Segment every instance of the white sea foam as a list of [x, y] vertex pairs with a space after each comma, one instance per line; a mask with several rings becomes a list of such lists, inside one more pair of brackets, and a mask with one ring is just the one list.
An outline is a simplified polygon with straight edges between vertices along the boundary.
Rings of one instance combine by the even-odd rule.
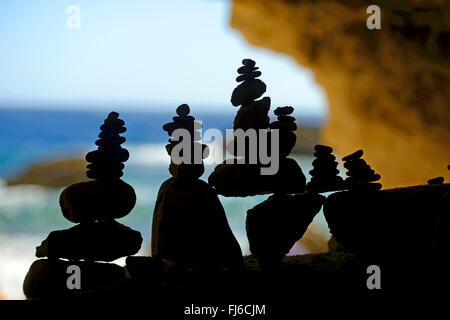
[[169, 165], [170, 161], [170, 158], [166, 151], [164, 144], [144, 144], [140, 145], [131, 145], [126, 146], [130, 153], [130, 158], [127, 163], [131, 165], [152, 166]]
[[0, 212], [9, 218], [11, 218], [18, 214], [21, 210], [16, 210], [21, 207], [40, 207], [45, 206], [48, 201], [49, 192], [48, 189], [35, 185], [23, 185], [13, 186], [7, 187], [4, 180], [0, 179]]
[[32, 262], [37, 259], [34, 257], [36, 244], [40, 244], [44, 235], [13, 234], [15, 235], [0, 235], [0, 255], [1, 259], [0, 268], [0, 290], [5, 299], [24, 299], [22, 288], [22, 284], [26, 274]]
[[[35, 256], [35, 247], [40, 244], [47, 235], [41, 234], [35, 234], [31, 235], [27, 234], [14, 234], [4, 235], [0, 234], [0, 291], [4, 298], [15, 300], [25, 299], [23, 292], [22, 285], [25, 277], [32, 263], [37, 259]], [[144, 244], [141, 249], [137, 254], [140, 255], [148, 255], [150, 249]], [[121, 266], [125, 266], [125, 257], [112, 262]]]
[[[143, 144], [139, 145], [126, 146], [130, 153], [130, 158], [128, 161], [128, 165], [153, 166], [168, 166], [170, 162], [170, 157], [167, 153], [165, 148], [165, 144]], [[219, 141], [214, 141], [207, 144], [210, 150], [209, 156], [204, 160], [205, 165], [219, 164], [225, 159], [225, 155], [223, 153], [223, 144]]]

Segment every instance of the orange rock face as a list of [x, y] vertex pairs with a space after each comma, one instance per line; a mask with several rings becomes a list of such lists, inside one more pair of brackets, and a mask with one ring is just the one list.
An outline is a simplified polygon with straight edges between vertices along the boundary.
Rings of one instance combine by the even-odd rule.
[[330, 145], [342, 156], [361, 148], [365, 150], [365, 159], [376, 171], [381, 173], [383, 186], [388, 187], [403, 185], [421, 184], [433, 177], [444, 176], [448, 182], [450, 176], [447, 166], [450, 160], [450, 3], [443, 1], [371, 1], [381, 7], [381, 30], [369, 30], [366, 26], [368, 4], [363, 5], [361, 1], [280, 1], [234, 0], [231, 21], [232, 27], [241, 31], [250, 43], [292, 56], [299, 64], [313, 70], [318, 83], [323, 86], [328, 96], [330, 111], [328, 122], [321, 135], [323, 143]]

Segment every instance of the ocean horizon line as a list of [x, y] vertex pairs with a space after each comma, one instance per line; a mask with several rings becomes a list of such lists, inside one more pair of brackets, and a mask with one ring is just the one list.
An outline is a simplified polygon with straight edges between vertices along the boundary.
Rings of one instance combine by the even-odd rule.
[[[57, 104], [52, 103], [46, 104], [4, 104], [0, 103], [0, 112], [47, 112], [70, 113], [82, 113], [97, 114], [114, 111], [121, 113], [139, 114], [152, 115], [174, 115], [175, 110], [178, 105], [166, 103], [150, 103], [145, 105], [135, 104], [124, 106], [117, 104], [112, 104], [109, 106], [102, 104], [85, 104], [81, 105]], [[221, 105], [223, 106], [189, 105], [193, 114], [198, 116], [235, 116], [238, 109], [237, 107]], [[295, 107], [293, 115], [307, 120], [308, 125], [313, 124], [314, 127], [320, 127], [322, 123], [326, 120], [326, 116], [319, 112], [311, 111], [310, 107]], [[275, 104], [271, 109], [275, 110]]]

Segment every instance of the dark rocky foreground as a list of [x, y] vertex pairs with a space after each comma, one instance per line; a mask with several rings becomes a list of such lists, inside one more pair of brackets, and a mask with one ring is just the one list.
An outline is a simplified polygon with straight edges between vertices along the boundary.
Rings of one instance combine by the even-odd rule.
[[[44, 271], [48, 264], [43, 259], [39, 264], [44, 267], [37, 276], [51, 276], [55, 279], [45, 278], [45, 298], [90, 301], [109, 299], [121, 299], [125, 302], [146, 301], [149, 307], [158, 307], [159, 302], [171, 304], [177, 302], [228, 303], [234, 301], [261, 303], [284, 303], [304, 299], [339, 299], [346, 296], [373, 297], [399, 294], [420, 296], [427, 292], [432, 295], [445, 287], [444, 274], [435, 269], [436, 265], [433, 256], [423, 255], [414, 256], [400, 264], [382, 264], [382, 290], [368, 290], [366, 283], [368, 277], [367, 268], [372, 262], [355, 256], [347, 252], [333, 252], [285, 257], [279, 269], [275, 271], [264, 271], [259, 267], [256, 259], [251, 256], [244, 257], [244, 268], [240, 270], [219, 269], [215, 270], [185, 269], [172, 266], [164, 270], [163, 264], [149, 257], [135, 257], [131, 267], [125, 268], [125, 273], [120, 272], [120, 268], [115, 265], [107, 264], [109, 274], [97, 273], [98, 279], [90, 277], [82, 283], [90, 288], [80, 291], [69, 291], [61, 285], [63, 278], [67, 277], [65, 267], [68, 262], [59, 262], [61, 265], [50, 273]], [[97, 265], [81, 262], [81, 271], [95, 271]], [[27, 280], [24, 285], [25, 292], [31, 299], [34, 294], [42, 295], [26, 285]], [[114, 279], [106, 282], [105, 278]]]
[[450, 193], [450, 184], [432, 184], [382, 190], [377, 192], [342, 191], [329, 195], [324, 206], [324, 214], [331, 232], [346, 249], [359, 256], [369, 257], [378, 260], [389, 260], [397, 259], [402, 256], [415, 256], [422, 253], [431, 252], [445, 253], [449, 247], [450, 215], [449, 201]]
[[[172, 261], [149, 257], [128, 256], [125, 268], [112, 264], [94, 262], [42, 259], [35, 262], [31, 268], [24, 283], [24, 292], [28, 299], [44, 299], [65, 298], [87, 300], [119, 298], [129, 301], [145, 299], [151, 305], [163, 301], [207, 301], [221, 303], [237, 300], [261, 302], [285, 302], [307, 297], [326, 297], [398, 295], [419, 296], [437, 294], [449, 286], [448, 270], [449, 236], [449, 206], [450, 184], [438, 184], [374, 191], [345, 191], [332, 194], [325, 200], [324, 209], [326, 218], [333, 236], [329, 244], [330, 252], [297, 256], [284, 257], [280, 265], [263, 269], [253, 256], [244, 257], [243, 267], [214, 267], [205, 263], [196, 267], [185, 267]], [[82, 289], [69, 290], [66, 285], [67, 267], [74, 264], [80, 266]], [[368, 289], [367, 282], [372, 272], [367, 271], [372, 264], [380, 268], [381, 290]], [[204, 252], [204, 260], [208, 261], [208, 252]]]

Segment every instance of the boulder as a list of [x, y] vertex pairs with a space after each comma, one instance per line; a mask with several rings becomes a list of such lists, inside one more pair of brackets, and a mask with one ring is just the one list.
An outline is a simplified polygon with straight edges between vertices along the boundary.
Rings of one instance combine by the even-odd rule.
[[169, 167], [169, 171], [173, 177], [183, 180], [188, 180], [197, 179], [203, 175], [204, 171], [204, 164], [185, 164], [183, 163], [178, 165], [171, 162], [170, 166]]
[[331, 232], [339, 243], [343, 245], [345, 249], [352, 253], [362, 256], [382, 260], [396, 256], [420, 253], [424, 254], [432, 252], [436, 248], [440, 248], [438, 253], [447, 254], [449, 246], [438, 239], [445, 239], [450, 232], [450, 228], [448, 223], [450, 210], [449, 204], [444, 202], [444, 194], [450, 190], [450, 184], [442, 184], [440, 185], [425, 185], [376, 191], [345, 191], [332, 194], [328, 197], [324, 206], [324, 213]]
[[59, 200], [62, 212], [65, 218], [73, 222], [92, 221], [102, 219], [114, 219], [123, 217], [130, 213], [136, 202], [136, 195], [134, 190], [130, 185], [119, 179], [107, 181], [97, 180], [77, 183], [67, 187], [61, 194]]
[[269, 110], [271, 101], [269, 97], [265, 97], [260, 100], [254, 101], [240, 107], [236, 115], [233, 125], [233, 130], [241, 129], [245, 131], [249, 129], [267, 129], [270, 123], [270, 119], [268, 115]]
[[49, 235], [36, 250], [36, 257], [63, 258], [73, 260], [78, 260], [82, 259], [92, 261], [112, 261], [125, 256], [136, 254], [139, 250], [143, 240], [140, 233], [113, 220], [93, 222], [85, 222], [66, 230], [53, 231]]
[[[39, 259], [35, 261], [31, 266], [24, 280], [23, 289], [25, 296], [29, 299], [58, 298], [71, 297], [81, 297], [83, 293], [87, 293], [96, 290], [100, 290], [103, 286], [107, 286], [116, 281], [120, 281], [125, 279], [125, 272], [123, 268], [115, 264], [88, 262], [78, 262], [58, 260]], [[67, 268], [72, 265], [80, 267], [80, 275], [81, 289], [74, 289], [70, 290], [67, 285], [67, 281], [71, 274]]]
[[297, 195], [272, 195], [265, 201], [251, 209], [247, 211], [246, 228], [251, 252], [257, 259], [262, 268], [272, 268], [278, 266], [281, 261], [291, 248], [304, 234], [315, 216], [320, 210], [326, 197], [313, 193], [305, 193]]
[[302, 193], [305, 189], [306, 183], [306, 179], [301, 169], [295, 160], [290, 158], [280, 159], [280, 164], [278, 172], [274, 175], [261, 175], [261, 166], [257, 164], [231, 164], [223, 163], [217, 166], [212, 174], [208, 178], [209, 183], [216, 189], [217, 193], [226, 196], [242, 197], [251, 196], [259, 194], [266, 194], [278, 192], [283, 193]]
[[[249, 80], [247, 80], [236, 87], [233, 91], [231, 101], [234, 106], [244, 105], [248, 104], [262, 96], [266, 90], [266, 86], [264, 82], [258, 79], [251, 79], [252, 77], [257, 75], [261, 75], [260, 71], [251, 76]], [[244, 80], [244, 78], [238, 78], [238, 80]]]
[[187, 181], [174, 178], [170, 178], [163, 183], [159, 191], [153, 215], [152, 238], [151, 248], [153, 257], [175, 261], [175, 263], [195, 267], [239, 267], [242, 263], [242, 252], [228, 224], [224, 210], [215, 192], [207, 183], [198, 179]]

